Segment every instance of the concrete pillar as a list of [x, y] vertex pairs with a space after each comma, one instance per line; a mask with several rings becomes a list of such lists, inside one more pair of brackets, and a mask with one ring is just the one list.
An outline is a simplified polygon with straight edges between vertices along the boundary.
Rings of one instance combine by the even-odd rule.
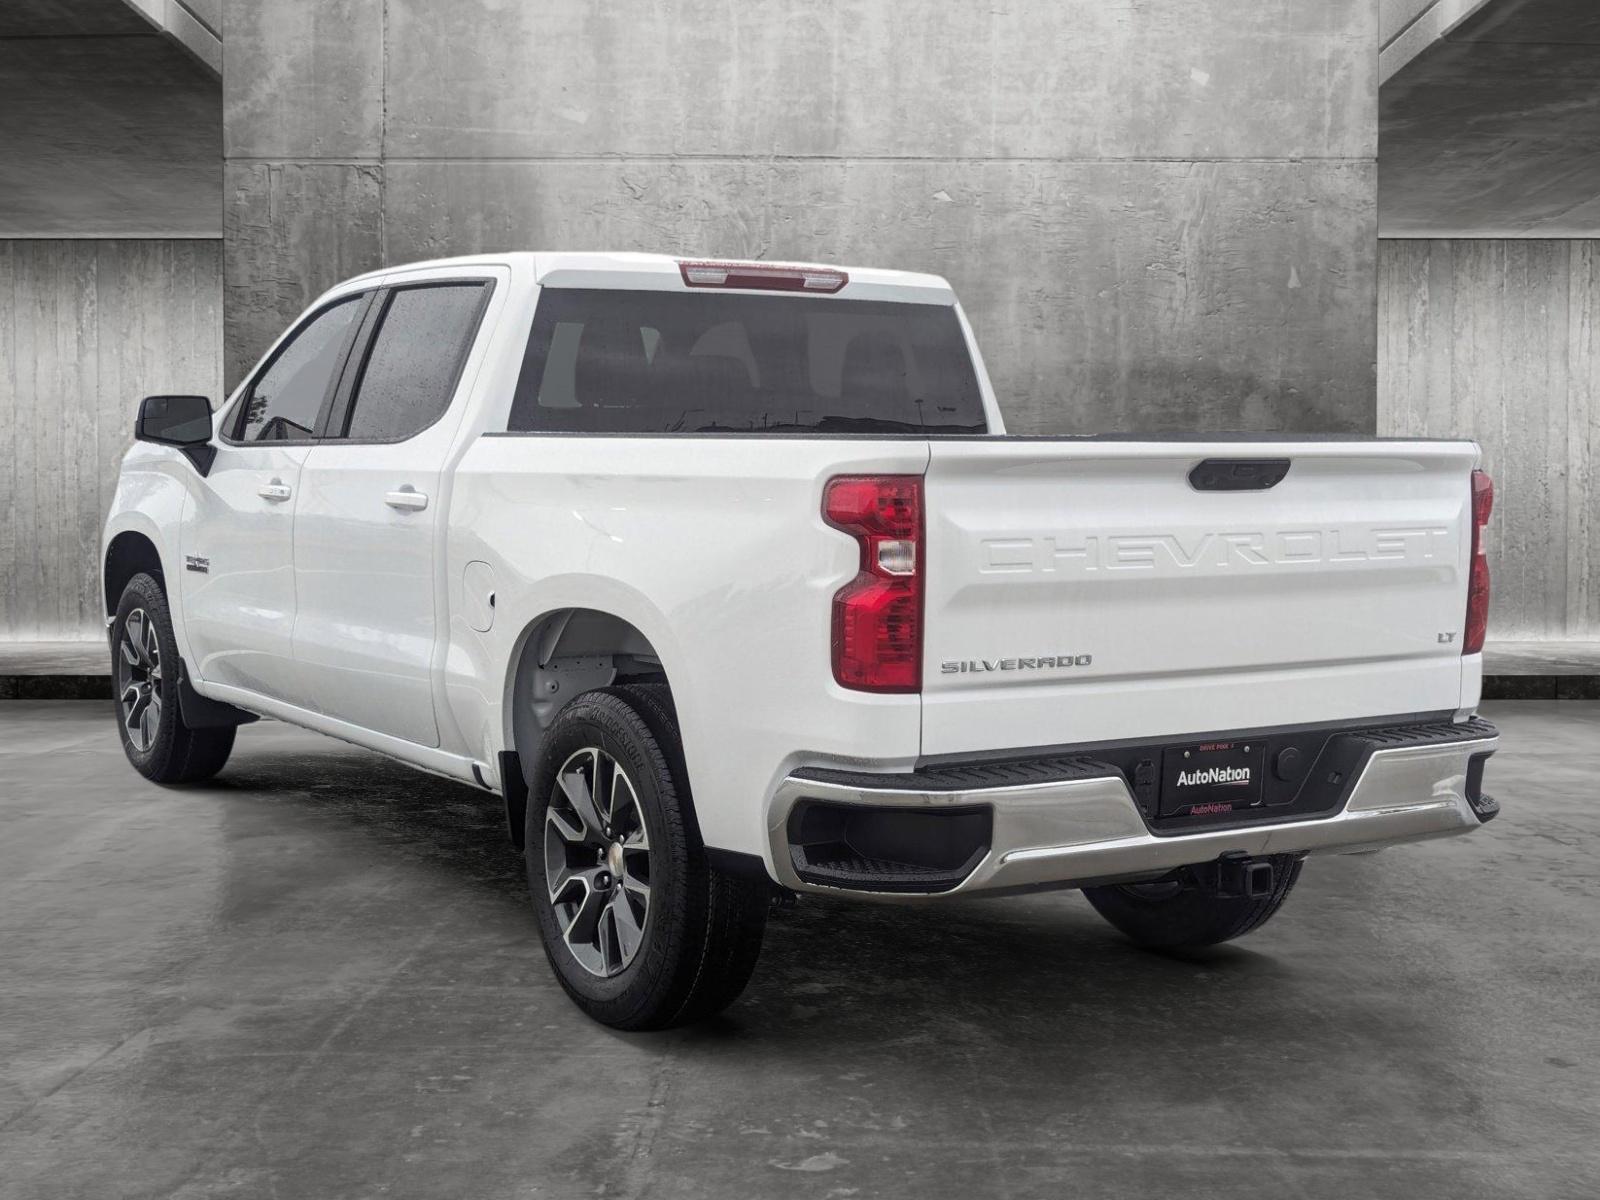
[[1469, 437], [1478, 441], [1497, 488], [1487, 546], [1491, 565], [1491, 639], [1600, 641], [1600, 474], [1593, 466], [1600, 431], [1600, 240], [1478, 239], [1383, 240], [1380, 244], [1380, 431], [1387, 435]]
[[1016, 0], [1005, 6], [943, 0], [744, 0], [556, 0], [538, 5], [420, 0], [225, 0], [226, 322], [230, 382], [309, 298], [337, 279], [378, 264], [497, 248], [605, 248], [860, 263], [940, 272], [954, 283], [968, 306], [1013, 429], [1050, 432], [1233, 428], [1370, 431], [1374, 426], [1377, 6], [1366, 0]]
[[104, 605], [99, 576], [100, 533], [118, 483], [119, 460], [131, 443], [139, 398], [159, 392], [218, 395], [221, 383], [221, 253], [217, 239], [0, 239], [0, 456], [0, 644], [12, 641], [94, 639], [104, 643]]

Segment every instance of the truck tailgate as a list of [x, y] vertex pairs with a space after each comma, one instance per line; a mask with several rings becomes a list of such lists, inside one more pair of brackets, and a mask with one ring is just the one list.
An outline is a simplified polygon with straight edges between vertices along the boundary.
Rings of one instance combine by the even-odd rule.
[[[1478, 448], [1467, 442], [1294, 440], [1138, 441], [934, 440], [927, 477], [927, 565], [923, 754], [929, 756], [1264, 728], [1451, 710], [1476, 700], [1477, 657], [1471, 660], [1465, 702], [1461, 651], [1471, 539], [1470, 482]], [[1279, 483], [1260, 490], [1199, 490], [1190, 472], [1206, 460], [1283, 460], [1291, 464]]]

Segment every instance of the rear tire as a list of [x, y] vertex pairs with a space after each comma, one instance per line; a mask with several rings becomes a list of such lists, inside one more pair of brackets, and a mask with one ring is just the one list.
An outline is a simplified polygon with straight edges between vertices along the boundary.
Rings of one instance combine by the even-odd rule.
[[1299, 876], [1303, 860], [1295, 855], [1273, 855], [1274, 885], [1269, 895], [1257, 899], [1221, 896], [1186, 879], [1152, 884], [1115, 885], [1082, 889], [1086, 898], [1102, 917], [1141, 947], [1160, 950], [1204, 947], [1231, 940], [1257, 929], [1280, 909]]
[[623, 1030], [661, 1029], [689, 1023], [720, 1011], [743, 991], [758, 958], [770, 894], [760, 881], [729, 878], [708, 865], [695, 821], [670, 694], [656, 685], [635, 685], [585, 692], [558, 713], [541, 743], [530, 784], [525, 843], [530, 888], [546, 953], [559, 982], [578, 1006], [599, 1022]]
[[[772, 887], [764, 880], [737, 877], [709, 868], [710, 884], [715, 897], [711, 906], [712, 917], [723, 926], [712, 931], [704, 983], [676, 1023], [686, 1024], [715, 1015], [738, 998], [752, 975], [761, 950], [767, 916], [771, 909]], [[660, 743], [666, 748], [674, 777], [684, 782], [686, 796], [688, 772], [683, 761], [681, 736], [669, 688], [665, 683], [636, 683], [618, 688], [636, 703]]]
[[133, 767], [146, 778], [161, 784], [193, 783], [211, 778], [223, 767], [232, 751], [235, 727], [192, 729], [184, 723], [178, 694], [180, 659], [162, 583], [148, 574], [138, 574], [125, 587], [112, 626], [113, 681], [119, 733], [126, 756]]

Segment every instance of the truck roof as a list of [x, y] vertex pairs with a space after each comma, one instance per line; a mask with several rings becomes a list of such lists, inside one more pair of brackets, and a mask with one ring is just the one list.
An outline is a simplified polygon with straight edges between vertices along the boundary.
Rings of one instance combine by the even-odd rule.
[[647, 290], [677, 290], [685, 287], [680, 270], [681, 263], [710, 263], [759, 268], [796, 267], [845, 273], [849, 282], [835, 295], [858, 299], [879, 298], [953, 305], [955, 296], [949, 282], [937, 275], [879, 268], [823, 264], [627, 252], [555, 251], [518, 251], [453, 257], [391, 266], [345, 281], [373, 280], [399, 272], [445, 267], [503, 265], [520, 272], [531, 271], [537, 284], [548, 286], [633, 288]]

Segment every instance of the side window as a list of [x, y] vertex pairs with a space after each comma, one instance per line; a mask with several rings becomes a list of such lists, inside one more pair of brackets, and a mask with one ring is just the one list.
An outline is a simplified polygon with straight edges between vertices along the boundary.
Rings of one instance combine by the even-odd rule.
[[476, 331], [488, 285], [480, 282], [403, 287], [390, 293], [356, 386], [342, 436], [354, 440], [394, 441], [411, 437], [433, 424], [446, 412]]
[[242, 405], [233, 433], [236, 440], [248, 442], [298, 440], [312, 437], [327, 393], [366, 297], [362, 294], [339, 301], [307, 322], [279, 351], [251, 387]]

